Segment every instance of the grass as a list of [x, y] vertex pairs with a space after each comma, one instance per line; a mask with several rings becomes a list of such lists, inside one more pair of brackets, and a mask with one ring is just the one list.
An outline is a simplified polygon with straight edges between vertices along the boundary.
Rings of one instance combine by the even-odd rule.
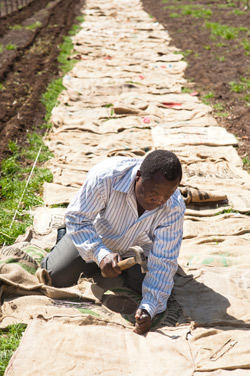
[[4, 331], [0, 329], [0, 376], [4, 376], [4, 373], [6, 368], [13, 353], [17, 348], [19, 344], [23, 334], [26, 328], [26, 324], [17, 324], [15, 325], [11, 325], [7, 327]]
[[[22, 161], [34, 161], [42, 142], [42, 137], [38, 143], [39, 135], [30, 135], [27, 148], [19, 148], [15, 142], [9, 141], [9, 148], [10, 156], [6, 159], [2, 161], [1, 166], [0, 184], [1, 188], [0, 215], [0, 244], [12, 244], [18, 236], [24, 233], [27, 227], [32, 224], [32, 219], [30, 215], [30, 211], [32, 207], [44, 204], [39, 193], [41, 193], [41, 187], [44, 181], [51, 182], [53, 177], [51, 172], [48, 169], [36, 167], [27, 187], [26, 183], [32, 167], [22, 167]], [[40, 156], [40, 161], [48, 160], [51, 155], [43, 144]], [[18, 208], [15, 220], [12, 224], [13, 218], [17, 208]], [[22, 199], [19, 209], [18, 205], [21, 197]]]

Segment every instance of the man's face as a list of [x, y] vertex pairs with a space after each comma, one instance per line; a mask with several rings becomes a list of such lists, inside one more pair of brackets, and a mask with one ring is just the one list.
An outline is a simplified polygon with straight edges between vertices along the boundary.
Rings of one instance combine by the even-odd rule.
[[175, 191], [179, 184], [179, 177], [174, 181], [170, 181], [165, 178], [159, 171], [150, 179], [142, 179], [140, 171], [138, 171], [136, 176], [135, 189], [135, 193], [138, 206], [146, 210], [153, 210], [166, 202]]

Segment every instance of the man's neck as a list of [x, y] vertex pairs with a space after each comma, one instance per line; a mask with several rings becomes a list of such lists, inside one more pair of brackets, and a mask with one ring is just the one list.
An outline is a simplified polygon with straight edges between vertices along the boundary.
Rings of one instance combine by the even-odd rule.
[[140, 217], [144, 212], [146, 210], [144, 209], [140, 206], [138, 202], [137, 203], [138, 216]]

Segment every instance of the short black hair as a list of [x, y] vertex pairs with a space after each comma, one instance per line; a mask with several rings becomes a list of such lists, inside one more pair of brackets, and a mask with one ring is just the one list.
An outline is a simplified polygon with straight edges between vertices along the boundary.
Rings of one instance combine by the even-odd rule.
[[177, 156], [172, 152], [165, 150], [160, 149], [149, 153], [145, 158], [142, 163], [140, 169], [142, 179], [149, 179], [153, 177], [155, 173], [159, 172], [167, 179], [165, 180], [173, 181], [179, 178], [180, 182], [182, 178], [182, 169], [181, 164]]

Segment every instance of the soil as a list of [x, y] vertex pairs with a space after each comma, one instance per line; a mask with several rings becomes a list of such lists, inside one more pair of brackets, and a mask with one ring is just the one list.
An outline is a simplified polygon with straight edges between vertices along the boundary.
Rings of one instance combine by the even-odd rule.
[[[250, 51], [243, 48], [242, 41], [248, 41], [250, 46], [249, 22], [250, 10], [242, 7], [242, 1], [237, 1], [237, 7], [228, 7], [228, 1], [203, 0], [197, 1], [185, 0], [142, 0], [143, 8], [167, 29], [172, 40], [171, 44], [180, 49], [183, 53], [188, 64], [185, 76], [189, 83], [191, 90], [196, 90], [202, 99], [210, 93], [210, 102], [216, 109], [213, 114], [219, 124], [238, 137], [239, 141], [238, 154], [250, 158], [250, 87], [243, 92], [236, 93], [231, 90], [230, 82], [239, 82], [243, 76], [250, 81]], [[52, 3], [48, 0], [33, 1], [18, 11], [0, 19], [0, 46], [15, 45], [15, 49], [4, 49], [0, 55], [0, 161], [8, 155], [8, 140], [17, 141], [19, 145], [25, 145], [27, 132], [34, 130], [39, 133], [45, 132], [41, 127], [45, 113], [45, 109], [40, 100], [42, 95], [49, 83], [59, 75], [59, 69], [57, 59], [59, 51], [58, 47], [74, 22], [84, 1], [80, 0], [57, 0]], [[211, 40], [211, 30], [205, 27], [206, 21], [237, 27], [246, 27], [249, 31], [240, 31], [235, 39], [226, 39], [219, 37]], [[182, 6], [188, 4], [209, 9], [213, 12], [209, 18], [195, 17], [189, 14], [184, 15]], [[34, 30], [27, 30], [26, 26], [39, 21], [39, 26]], [[25, 26], [20, 30], [10, 29], [15, 25]], [[235, 14], [234, 10], [240, 10], [242, 14]], [[179, 17], [173, 17], [170, 13], [175, 13]], [[224, 4], [224, 9], [218, 6]]]
[[[215, 110], [213, 114], [219, 125], [224, 127], [238, 138], [239, 143], [238, 152], [240, 156], [250, 159], [250, 31], [249, 27], [250, 9], [245, 6], [246, 2], [242, 1], [230, 1], [202, 0], [198, 1], [184, 0], [142, 0], [144, 10], [152, 16], [166, 28], [171, 38], [171, 44], [182, 51], [188, 64], [185, 76], [193, 90], [197, 91], [202, 99], [209, 93], [213, 93], [210, 103]], [[235, 39], [226, 39], [219, 36], [211, 36], [211, 30], [206, 27], [206, 22], [218, 23], [237, 28], [242, 27], [248, 29], [239, 32]], [[183, 14], [184, 5], [191, 5], [193, 9], [203, 8], [212, 10], [212, 14], [209, 18], [195, 17], [189, 14]], [[243, 92], [232, 92], [230, 82], [237, 82], [242, 84], [241, 77], [245, 77], [248, 82], [248, 86]], [[250, 165], [244, 167], [250, 171]], [[245, 44], [245, 50], [242, 44], [242, 40]], [[173, 12], [179, 16], [173, 16]]]
[[[49, 0], [33, 1], [20, 10], [0, 19], [0, 46], [16, 46], [10, 50], [3, 47], [0, 57], [0, 160], [8, 156], [8, 140], [16, 141], [18, 145], [24, 146], [27, 139], [27, 133], [35, 131], [41, 134], [45, 133], [45, 129], [41, 127], [44, 123], [45, 109], [41, 101], [41, 97], [50, 82], [59, 77], [60, 72], [57, 57], [59, 53], [59, 46], [75, 21], [75, 17], [80, 15], [80, 8], [84, 5], [84, 0], [57, 0], [53, 2]], [[35, 24], [39, 25], [35, 29], [29, 30], [26, 26]], [[13, 30], [18, 24], [22, 29]]]

